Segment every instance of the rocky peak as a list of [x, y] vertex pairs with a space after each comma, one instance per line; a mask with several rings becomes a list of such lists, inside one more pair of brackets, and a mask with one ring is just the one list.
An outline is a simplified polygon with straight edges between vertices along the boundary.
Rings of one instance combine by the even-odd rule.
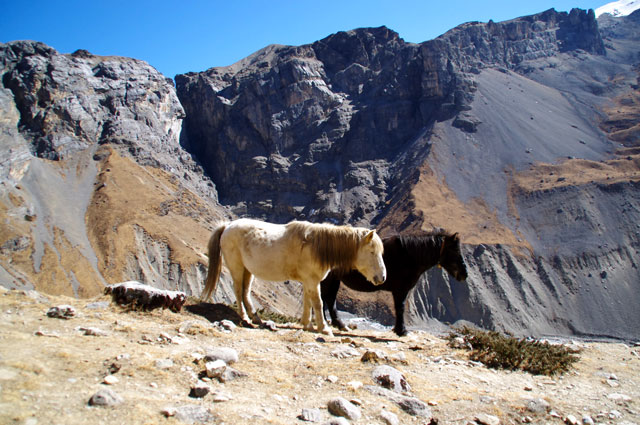
[[116, 146], [134, 156], [138, 162], [151, 165], [189, 176], [188, 181], [198, 193], [215, 196], [211, 187], [196, 177], [197, 166], [179, 144], [185, 113], [176, 95], [173, 82], [145, 62], [131, 58], [96, 56], [85, 50], [79, 50], [71, 54], [62, 54], [40, 42], [17, 41], [0, 45], [2, 84], [10, 92], [19, 114], [18, 129], [28, 142], [31, 152], [38, 157], [54, 160], [62, 159], [87, 148], [105, 144]]

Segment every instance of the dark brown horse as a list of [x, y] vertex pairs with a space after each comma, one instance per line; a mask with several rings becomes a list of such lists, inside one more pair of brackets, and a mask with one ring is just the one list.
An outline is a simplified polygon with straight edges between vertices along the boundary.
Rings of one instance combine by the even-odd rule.
[[406, 299], [409, 293], [415, 286], [420, 276], [430, 268], [436, 265], [440, 266], [456, 279], [463, 282], [467, 277], [467, 270], [460, 249], [460, 240], [457, 233], [452, 235], [444, 232], [435, 232], [421, 235], [401, 236], [394, 236], [383, 239], [384, 250], [383, 258], [387, 271], [387, 280], [381, 285], [375, 286], [369, 282], [357, 271], [343, 271], [333, 270], [321, 283], [321, 293], [324, 307], [328, 308], [333, 325], [343, 330], [349, 329], [337, 316], [336, 300], [341, 281], [350, 288], [357, 291], [370, 292], [381, 290], [392, 292], [396, 314], [396, 320], [394, 331], [397, 335], [403, 336], [407, 333], [404, 323], [404, 312]]

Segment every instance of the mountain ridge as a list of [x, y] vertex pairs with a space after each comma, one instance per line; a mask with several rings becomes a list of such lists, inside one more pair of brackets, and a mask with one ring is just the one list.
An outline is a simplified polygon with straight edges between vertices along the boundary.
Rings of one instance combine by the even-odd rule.
[[[638, 75], [632, 48], [638, 37], [637, 12], [625, 18], [595, 18], [594, 12], [574, 9], [570, 12], [549, 11], [500, 23], [467, 23], [423, 44], [406, 43], [387, 27], [340, 32], [304, 46], [269, 46], [230, 66], [176, 76], [176, 85], [141, 61], [95, 56], [83, 50], [64, 56], [40, 43], [17, 42], [2, 45], [2, 156], [2, 266], [3, 286], [45, 287], [54, 294], [93, 295], [103, 283], [139, 279], [160, 287], [199, 293], [206, 265], [205, 243], [214, 221], [245, 215], [281, 222], [294, 218], [376, 226], [382, 234], [440, 227], [461, 233], [471, 276], [465, 285], [434, 269], [423, 278], [409, 303], [410, 323], [421, 328], [435, 321], [467, 320], [485, 327], [525, 334], [577, 334], [637, 338], [637, 263], [639, 214], [637, 140], [632, 126]], [[299, 287], [259, 282], [255, 293], [261, 305], [290, 314], [298, 313]], [[77, 195], [53, 205], [45, 182]], [[234, 301], [227, 276], [216, 301]], [[623, 133], [622, 147], [607, 139], [610, 133]], [[383, 293], [376, 305], [390, 303]], [[49, 276], [43, 280], [42, 258]], [[357, 303], [349, 303], [351, 311], [359, 312]]]

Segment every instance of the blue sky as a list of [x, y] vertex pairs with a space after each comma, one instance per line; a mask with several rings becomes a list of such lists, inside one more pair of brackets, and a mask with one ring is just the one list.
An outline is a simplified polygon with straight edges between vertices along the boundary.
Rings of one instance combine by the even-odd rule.
[[202, 71], [211, 67], [229, 65], [270, 44], [300, 45], [313, 42], [336, 32], [363, 27], [387, 26], [409, 42], [421, 42], [432, 39], [461, 23], [472, 21], [502, 21], [554, 8], [559, 11], [568, 11], [572, 8], [594, 9], [609, 2], [586, 0], [525, 1], [503, 0], [488, 1], [468, 0], [433, 1], [403, 0], [388, 1], [334, 0], [311, 1], [299, 0], [240, 0], [124, 1], [116, 0], [106, 1], [0, 0], [0, 42], [28, 39], [42, 41], [62, 53], [70, 53], [78, 49], [85, 49], [97, 55], [114, 55], [132, 57], [146, 61], [168, 77], [192, 71]]

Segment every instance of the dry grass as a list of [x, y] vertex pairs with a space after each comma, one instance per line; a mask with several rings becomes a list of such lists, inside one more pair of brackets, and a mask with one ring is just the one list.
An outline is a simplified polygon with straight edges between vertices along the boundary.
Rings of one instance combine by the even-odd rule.
[[471, 359], [475, 361], [479, 361], [491, 368], [513, 370], [520, 370], [537, 375], [552, 375], [566, 373], [579, 358], [575, 351], [562, 345], [555, 345], [545, 342], [523, 338], [519, 339], [509, 335], [505, 335], [495, 331], [486, 331], [474, 329], [465, 326], [449, 334], [450, 345], [460, 336], [464, 339], [465, 343], [469, 344], [472, 350]]

